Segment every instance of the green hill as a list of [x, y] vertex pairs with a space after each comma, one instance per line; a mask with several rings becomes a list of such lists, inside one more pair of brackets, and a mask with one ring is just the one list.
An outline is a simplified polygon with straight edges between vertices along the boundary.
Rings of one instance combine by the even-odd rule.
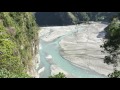
[[[38, 32], [37, 34], [38, 28], [35, 21], [35, 16], [34, 18], [33, 13], [27, 12], [0, 12], [0, 77], [2, 78], [6, 77], [6, 78], [23, 77], [31, 77], [27, 75], [27, 73], [33, 66], [32, 62], [33, 58], [37, 52], [38, 38]], [[35, 50], [32, 49], [35, 48]]]

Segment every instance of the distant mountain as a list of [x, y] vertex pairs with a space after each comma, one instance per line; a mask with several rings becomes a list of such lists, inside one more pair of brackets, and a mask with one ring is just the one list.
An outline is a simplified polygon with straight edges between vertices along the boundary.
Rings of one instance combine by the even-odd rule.
[[36, 12], [35, 15], [37, 23], [39, 26], [56, 26], [60, 25], [58, 26], [67, 25], [76, 24], [86, 21], [102, 21], [109, 22], [113, 17], [114, 16], [115, 16], [119, 13], [117, 12]]

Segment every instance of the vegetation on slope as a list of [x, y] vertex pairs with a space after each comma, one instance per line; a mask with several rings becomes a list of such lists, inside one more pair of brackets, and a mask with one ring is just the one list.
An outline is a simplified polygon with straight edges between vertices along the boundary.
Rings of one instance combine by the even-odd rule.
[[120, 77], [120, 71], [116, 71], [118, 70], [116, 69], [120, 61], [120, 22], [119, 18], [114, 18], [107, 28], [104, 30], [107, 32], [106, 37], [108, 39], [105, 40], [103, 45], [101, 46], [104, 48], [104, 52], [107, 52], [108, 54], [106, 57], [105, 55], [104, 62], [108, 64], [113, 64], [115, 69], [113, 73], [109, 74], [108, 77], [112, 78], [116, 78]]
[[37, 12], [36, 11], [35, 16], [37, 19], [37, 21], [38, 25], [43, 26], [56, 26], [56, 25], [58, 26], [65, 25], [78, 24], [83, 22], [94, 21], [103, 21], [108, 22], [112, 20], [110, 19], [118, 13], [116, 12]]
[[[38, 43], [38, 35], [37, 31], [38, 29], [36, 24], [35, 19], [32, 13], [28, 12], [1, 12], [0, 15], [0, 77], [10, 78], [17, 77], [29, 77], [26, 73], [30, 68], [32, 65], [32, 63], [31, 63], [34, 56], [37, 52], [36, 47]], [[35, 47], [35, 50], [33, 50], [33, 47]]]

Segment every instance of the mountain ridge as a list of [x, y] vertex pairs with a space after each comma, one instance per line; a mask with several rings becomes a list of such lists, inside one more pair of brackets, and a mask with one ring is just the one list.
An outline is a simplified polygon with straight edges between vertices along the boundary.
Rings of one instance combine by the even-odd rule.
[[93, 21], [97, 21], [110, 22], [112, 18], [118, 14], [118, 12], [36, 12], [35, 15], [37, 24], [40, 26], [56, 26], [71, 25], [78, 24], [84, 22]]

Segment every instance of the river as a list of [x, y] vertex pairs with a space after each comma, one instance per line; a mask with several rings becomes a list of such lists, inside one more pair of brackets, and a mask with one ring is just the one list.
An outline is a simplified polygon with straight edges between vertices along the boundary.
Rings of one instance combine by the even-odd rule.
[[[40, 75], [40, 78], [47, 78], [51, 75], [51, 71], [50, 67], [52, 64], [56, 64], [58, 66], [62, 69], [66, 71], [68, 73], [78, 78], [105, 78], [105, 76], [98, 73], [92, 70], [89, 70], [78, 67], [72, 64], [68, 61], [66, 60], [60, 55], [59, 50], [59, 42], [65, 37], [73, 33], [74, 32], [78, 31], [78, 29], [77, 29], [75, 30], [74, 30], [68, 33], [66, 33], [63, 35], [58, 37], [52, 41], [48, 42], [44, 41], [42, 38], [48, 34], [48, 33], [43, 34], [40, 38], [41, 49], [40, 52], [40, 59], [41, 63], [40, 66], [44, 66], [45, 68], [44, 73], [43, 71]], [[53, 56], [52, 57], [52, 58], [51, 62], [50, 62], [45, 58], [49, 55]], [[82, 30], [80, 27], [79, 30]]]

